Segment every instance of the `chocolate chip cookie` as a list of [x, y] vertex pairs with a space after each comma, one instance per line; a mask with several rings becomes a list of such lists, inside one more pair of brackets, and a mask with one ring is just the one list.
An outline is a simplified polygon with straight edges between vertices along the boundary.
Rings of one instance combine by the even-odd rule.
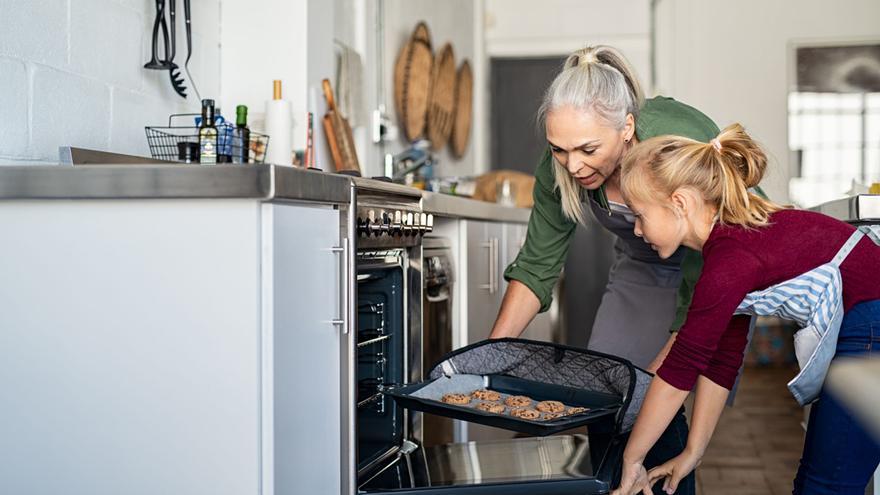
[[501, 414], [506, 410], [505, 406], [499, 403], [489, 402], [481, 402], [475, 406], [477, 409], [488, 412], [497, 414]]
[[504, 403], [511, 407], [522, 407], [530, 405], [532, 401], [532, 399], [526, 396], [520, 396], [510, 396], [505, 399]]
[[458, 405], [465, 405], [471, 402], [471, 397], [465, 394], [454, 393], [450, 393], [444, 395], [441, 400], [445, 403], [449, 404]]
[[536, 406], [536, 410], [547, 413], [560, 413], [565, 410], [565, 406], [562, 402], [550, 400], [548, 401], [540, 401]]
[[518, 408], [516, 409], [512, 409], [510, 413], [512, 416], [517, 417], [522, 419], [533, 420], [537, 419], [541, 417], [541, 413], [536, 410], [532, 409], [524, 408]]
[[491, 390], [483, 389], [481, 390], [476, 390], [471, 394], [474, 398], [485, 401], [499, 401], [501, 397], [501, 393]]

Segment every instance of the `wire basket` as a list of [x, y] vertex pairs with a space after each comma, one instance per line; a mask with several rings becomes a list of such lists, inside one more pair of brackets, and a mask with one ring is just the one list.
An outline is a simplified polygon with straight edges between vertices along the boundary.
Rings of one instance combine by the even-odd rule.
[[[188, 117], [194, 119], [201, 114], [170, 114], [168, 121], [168, 126], [145, 126], [145, 133], [152, 157], [156, 159], [172, 161], [179, 161], [179, 150], [178, 143], [188, 142], [199, 144], [199, 127], [195, 126], [172, 125], [175, 120]], [[269, 143], [269, 136], [251, 130], [249, 141], [245, 143], [233, 134], [234, 126], [220, 117], [214, 120], [217, 131], [217, 153], [219, 162], [221, 156], [237, 157], [243, 156], [243, 148], [248, 148], [248, 156], [247, 163], [264, 163]]]

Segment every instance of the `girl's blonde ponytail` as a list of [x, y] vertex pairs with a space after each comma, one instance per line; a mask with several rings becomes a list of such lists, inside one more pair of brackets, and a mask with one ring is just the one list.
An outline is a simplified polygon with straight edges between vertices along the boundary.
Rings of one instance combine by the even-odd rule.
[[642, 200], [661, 200], [667, 198], [676, 190], [683, 187], [693, 188], [700, 192], [704, 199], [716, 207], [719, 223], [752, 227], [767, 225], [770, 214], [783, 208], [753, 193], [748, 190], [758, 185], [766, 170], [768, 158], [760, 146], [748, 135], [740, 124], [733, 124], [724, 129], [710, 144], [676, 136], [660, 136], [639, 143], [625, 158], [621, 171], [621, 188], [627, 198]]

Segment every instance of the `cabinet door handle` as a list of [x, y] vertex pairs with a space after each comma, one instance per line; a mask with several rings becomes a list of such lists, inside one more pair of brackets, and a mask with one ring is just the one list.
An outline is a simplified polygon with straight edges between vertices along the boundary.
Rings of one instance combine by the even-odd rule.
[[339, 260], [341, 265], [339, 281], [341, 305], [339, 309], [340, 317], [331, 320], [332, 325], [341, 327], [342, 333], [347, 335], [349, 328], [345, 317], [349, 304], [350, 292], [349, 275], [348, 250], [349, 242], [348, 238], [343, 238], [342, 246], [338, 246], [331, 248], [332, 253], [341, 255]]
[[490, 283], [492, 284], [492, 288], [490, 290], [490, 294], [493, 294], [497, 292], [499, 287], [499, 280], [498, 282], [499, 274], [499, 238], [492, 238], [491, 241], [492, 245], [490, 265], [492, 272]]
[[494, 293], [493, 278], [494, 271], [492, 262], [493, 258], [493, 243], [491, 238], [488, 241], [481, 243], [481, 248], [487, 249], [487, 256], [488, 270], [487, 279], [488, 279], [486, 284], [481, 284], [478, 288], [488, 290], [490, 294]]

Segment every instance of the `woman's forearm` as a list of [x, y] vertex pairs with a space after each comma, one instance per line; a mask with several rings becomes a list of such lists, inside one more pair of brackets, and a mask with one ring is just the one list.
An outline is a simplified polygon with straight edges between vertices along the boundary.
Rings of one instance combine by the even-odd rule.
[[519, 337], [541, 308], [540, 299], [524, 284], [517, 280], [511, 280], [506, 291], [497, 318], [488, 338]]
[[659, 377], [654, 377], [651, 383], [624, 452], [624, 462], [642, 462], [647, 454], [668, 426], [689, 393], [688, 391], [678, 389], [669, 384]]
[[687, 444], [687, 448], [693, 452], [699, 457], [703, 456], [723, 411], [729, 393], [727, 389], [715, 383], [704, 376], [700, 376], [697, 382], [694, 406]]

